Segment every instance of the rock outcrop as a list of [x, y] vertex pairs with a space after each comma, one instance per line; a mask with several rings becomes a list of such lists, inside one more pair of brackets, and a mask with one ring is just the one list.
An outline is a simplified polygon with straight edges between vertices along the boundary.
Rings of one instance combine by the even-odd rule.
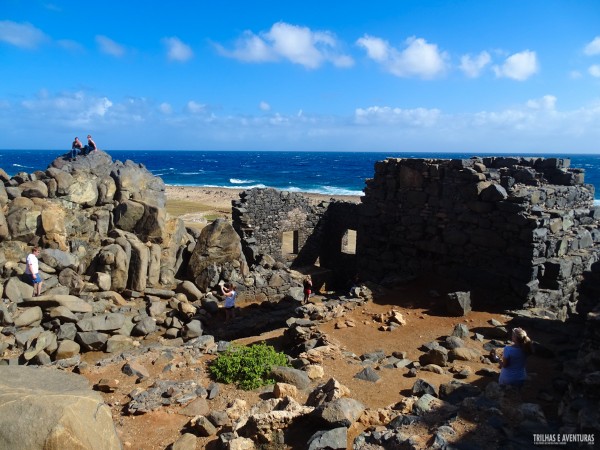
[[18, 366], [14, 367], [0, 367], [0, 449], [32, 449], [59, 450], [71, 448], [95, 450], [118, 450], [122, 448], [114, 426], [110, 409], [104, 404], [101, 396], [92, 390], [86, 379], [82, 376], [50, 369]]

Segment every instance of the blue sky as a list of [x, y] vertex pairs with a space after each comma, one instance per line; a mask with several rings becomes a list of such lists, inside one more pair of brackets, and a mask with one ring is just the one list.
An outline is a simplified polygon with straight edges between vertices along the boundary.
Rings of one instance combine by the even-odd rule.
[[66, 149], [75, 135], [84, 137], [90, 132], [101, 149], [384, 151], [524, 152], [600, 153], [600, 1], [594, 0], [335, 1], [122, 1], [0, 0], [0, 149]]

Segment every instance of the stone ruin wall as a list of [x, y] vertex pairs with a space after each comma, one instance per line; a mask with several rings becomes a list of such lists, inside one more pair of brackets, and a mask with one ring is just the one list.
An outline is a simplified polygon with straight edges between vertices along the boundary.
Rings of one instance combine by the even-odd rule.
[[298, 258], [304, 259], [313, 263], [317, 257], [317, 248], [311, 245], [310, 241], [319, 219], [319, 214], [306, 197], [299, 194], [267, 188], [269, 189], [254, 189], [242, 192], [239, 201], [234, 201], [232, 211], [233, 225], [241, 238], [244, 252], [249, 264], [254, 264], [262, 254], [269, 255], [277, 261], [284, 262], [283, 245], [283, 232], [289, 232], [296, 233], [297, 241], [296, 245]]
[[[580, 285], [600, 252], [599, 208], [594, 206], [594, 187], [584, 183], [584, 170], [571, 168], [568, 159], [488, 157], [456, 160], [430, 159], [389, 159], [376, 163], [374, 179], [368, 179], [361, 205], [335, 201], [311, 205], [309, 200], [300, 194], [267, 189], [255, 189], [242, 193], [241, 199], [233, 203], [233, 225], [241, 237], [245, 255], [251, 265], [267, 254], [283, 264], [289, 264], [282, 256], [283, 232], [297, 232], [297, 255], [291, 265], [297, 267], [314, 264], [318, 259], [321, 267], [331, 269], [341, 285], [357, 274], [363, 280], [392, 284], [418, 276], [433, 274], [463, 282], [467, 290], [474, 289], [485, 293], [486, 301], [507, 308], [523, 307], [539, 309], [551, 317], [565, 318], [567, 314], [575, 312], [577, 302], [583, 297], [585, 305], [595, 303]], [[345, 234], [349, 229], [357, 231], [356, 255], [344, 254], [341, 250]]]
[[578, 295], [578, 284], [584, 274], [598, 258], [600, 235], [598, 228], [599, 210], [593, 206], [594, 186], [584, 184], [583, 170], [569, 168], [569, 160], [560, 159], [488, 157], [459, 160], [411, 159], [389, 159], [376, 163], [374, 179], [367, 180], [358, 232], [357, 263], [361, 278], [381, 282], [433, 273], [453, 279], [463, 280], [469, 286], [481, 286], [503, 306], [534, 307], [552, 311], [562, 318], [569, 310], [574, 310]]
[[[342, 253], [342, 244], [349, 229], [357, 230], [359, 217], [357, 204], [335, 201], [312, 204], [309, 199], [298, 193], [279, 191], [271, 188], [263, 189], [256, 188], [242, 193], [239, 201], [234, 201], [232, 210], [233, 226], [240, 236], [245, 256], [250, 266], [260, 262], [265, 254], [271, 257], [278, 263], [295, 267], [313, 265], [318, 261], [322, 268], [331, 269], [335, 280], [340, 283], [350, 279], [356, 272], [355, 255]], [[293, 261], [288, 261], [282, 251], [284, 232], [295, 233], [297, 241], [294, 250]], [[265, 287], [263, 294], [272, 295], [273, 288]], [[283, 287], [278, 287], [279, 294]]]

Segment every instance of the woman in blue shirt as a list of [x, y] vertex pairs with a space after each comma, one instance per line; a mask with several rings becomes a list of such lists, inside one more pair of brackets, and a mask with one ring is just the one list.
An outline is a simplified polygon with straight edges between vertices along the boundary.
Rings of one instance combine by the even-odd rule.
[[532, 342], [523, 329], [519, 328], [514, 328], [512, 334], [512, 339], [513, 345], [504, 347], [503, 357], [500, 363], [501, 371], [499, 379], [499, 384], [504, 385], [509, 385], [521, 387], [527, 378], [526, 367], [526, 362], [527, 358], [532, 352]]

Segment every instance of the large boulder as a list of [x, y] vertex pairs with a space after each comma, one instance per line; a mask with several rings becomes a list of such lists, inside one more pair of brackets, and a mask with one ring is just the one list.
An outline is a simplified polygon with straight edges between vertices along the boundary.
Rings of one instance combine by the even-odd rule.
[[35, 198], [48, 198], [48, 187], [41, 181], [37, 180], [33, 181], [26, 182], [20, 185], [22, 192], [22, 197]]
[[53, 167], [47, 168], [46, 174], [56, 181], [57, 186], [56, 189], [56, 194], [60, 196], [67, 195], [69, 191], [69, 187], [73, 182], [73, 178], [70, 173]]
[[7, 221], [6, 220], [5, 216], [2, 210], [0, 208], [0, 241], [6, 240], [10, 238], [10, 235]]
[[47, 244], [51, 245], [55, 243], [61, 251], [68, 251], [68, 246], [67, 239], [68, 239], [66, 223], [67, 223], [66, 217], [67, 215], [66, 210], [56, 203], [47, 202], [47, 206], [44, 207], [41, 214], [41, 223], [44, 236]]
[[112, 203], [113, 200], [116, 193], [116, 185], [114, 180], [109, 176], [105, 176], [98, 180], [97, 184], [98, 190], [98, 204], [103, 205]]
[[5, 206], [8, 202], [8, 195], [5, 187], [3, 183], [0, 183], [0, 207], [1, 207]]
[[13, 239], [17, 239], [26, 242], [30, 241], [37, 233], [42, 207], [37, 207], [31, 199], [23, 197], [18, 197], [13, 200], [10, 205], [6, 216], [9, 232]]
[[74, 203], [84, 206], [93, 206], [97, 203], [98, 197], [98, 190], [95, 179], [88, 176], [90, 175], [83, 172], [76, 172], [72, 174], [73, 176], [73, 183], [69, 185], [67, 192], [66, 199]]
[[349, 427], [354, 424], [365, 410], [365, 405], [354, 399], [346, 397], [342, 397], [325, 404], [315, 409], [313, 414], [321, 423], [329, 428], [340, 427]]
[[17, 304], [22, 302], [24, 298], [32, 297], [33, 291], [33, 285], [24, 282], [21, 278], [17, 277], [11, 277], [7, 282], [4, 288], [4, 294], [8, 299]]
[[71, 373], [50, 369], [21, 366], [0, 366], [0, 448], [17, 450], [22, 449], [35, 449], [52, 450], [73, 449], [116, 450], [122, 448], [113, 422], [110, 409], [104, 404], [101, 396], [92, 390], [84, 377]]
[[150, 251], [148, 247], [133, 235], [131, 235], [128, 240], [131, 245], [131, 254], [129, 268], [129, 288], [135, 290], [144, 291], [146, 288], [149, 264]]
[[162, 242], [162, 252], [159, 273], [159, 283], [166, 285], [174, 284], [176, 274], [183, 260], [183, 253], [181, 249], [192, 241], [192, 237], [188, 233], [182, 220], [178, 218], [172, 218], [167, 220], [163, 231]]
[[126, 288], [128, 278], [129, 260], [125, 251], [119, 244], [111, 244], [102, 248], [97, 257], [96, 262], [98, 271], [110, 274], [111, 278], [111, 290], [119, 292]]
[[44, 249], [41, 253], [40, 257], [42, 261], [51, 267], [59, 271], [68, 268], [76, 270], [79, 264], [79, 261], [76, 255], [57, 249]]
[[[86, 313], [94, 311], [92, 305], [77, 296], [58, 294], [54, 294], [52, 295], [44, 295], [37, 297], [31, 297], [31, 295], [21, 300], [24, 306], [39, 306], [45, 310], [59, 306], [62, 306], [66, 308], [71, 312], [79, 312]], [[30, 291], [33, 291], [32, 286]]]
[[155, 206], [162, 209], [166, 204], [165, 186], [163, 180], [151, 174], [143, 165], [128, 160], [123, 163], [117, 162], [113, 167], [110, 175], [115, 181], [120, 201], [127, 199], [133, 199], [142, 203]]
[[[165, 186], [162, 179], [151, 174], [143, 165], [128, 160], [124, 163], [117, 162], [112, 168], [110, 175], [114, 179], [117, 191], [114, 198], [121, 203], [117, 209], [124, 203], [130, 201], [134, 203], [127, 203], [129, 209], [135, 206], [138, 213], [139, 206], [143, 207], [143, 214], [137, 221], [133, 229], [127, 230], [138, 233], [142, 240], [150, 240], [154, 242], [161, 242], [166, 220], [166, 203]], [[126, 229], [118, 225], [122, 229]]]
[[220, 272], [226, 271], [230, 273], [237, 270], [244, 276], [247, 271], [247, 264], [242, 249], [240, 237], [229, 222], [223, 219], [217, 219], [211, 224], [207, 226], [202, 230], [190, 259], [188, 270], [196, 285], [202, 290], [207, 289], [212, 281], [215, 277], [207, 273], [216, 268]]
[[144, 215], [145, 210], [144, 205], [138, 202], [130, 200], [125, 200], [116, 207], [114, 211], [114, 218], [115, 226], [125, 231], [134, 232], [138, 223]]
[[471, 301], [470, 292], [452, 292], [447, 294], [447, 301], [446, 305], [447, 311], [450, 316], [465, 316], [469, 314], [472, 310], [471, 305]]

